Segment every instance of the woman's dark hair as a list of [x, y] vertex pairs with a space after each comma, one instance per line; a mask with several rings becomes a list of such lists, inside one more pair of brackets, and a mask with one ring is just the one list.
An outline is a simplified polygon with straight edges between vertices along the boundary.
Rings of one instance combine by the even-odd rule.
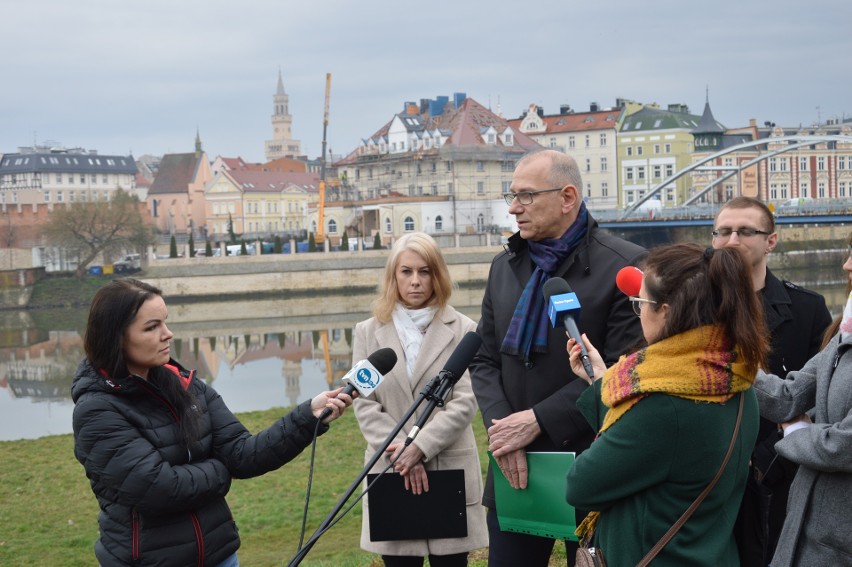
[[664, 326], [658, 341], [705, 325], [722, 325], [730, 340], [737, 345], [744, 358], [747, 369], [750, 373], [765, 365], [769, 349], [768, 334], [764, 321], [762, 304], [754, 290], [749, 265], [739, 250], [732, 248], [713, 249], [694, 244], [676, 244], [652, 249], [645, 261], [645, 287], [649, 297], [659, 303], [648, 306], [657, 310], [665, 302], [669, 307]]
[[[88, 360], [95, 369], [103, 372], [111, 378], [122, 379], [130, 374], [124, 352], [124, 341], [127, 330], [143, 304], [154, 297], [162, 295], [161, 290], [151, 285], [132, 278], [122, 278], [111, 281], [97, 291], [91, 304], [85, 333], [84, 346]], [[159, 388], [168, 402], [174, 406], [180, 416], [181, 441], [186, 449], [199, 437], [199, 415], [196, 409], [194, 396], [182, 387], [181, 381], [170, 371], [162, 367], [149, 369], [148, 381]]]

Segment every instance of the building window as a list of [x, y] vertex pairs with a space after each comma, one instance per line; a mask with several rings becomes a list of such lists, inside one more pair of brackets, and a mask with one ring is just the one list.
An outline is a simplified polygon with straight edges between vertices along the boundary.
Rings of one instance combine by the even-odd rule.
[[108, 175], [104, 174], [102, 180], [104, 184], [105, 184], [109, 183], [108, 179]]
[[837, 169], [840, 170], [845, 170], [846, 168], [846, 156], [838, 156], [837, 161]]
[[827, 198], [826, 197], [826, 187], [825, 182], [820, 181], [818, 184], [817, 197], [821, 199]]
[[388, 233], [392, 233], [392, 225], [390, 217], [386, 217], [385, 220], [385, 232]]
[[481, 195], [485, 193], [484, 186], [484, 182], [482, 181], [478, 181], [477, 184], [477, 194]]
[[769, 172], [773, 172], [777, 171], [777, 163], [776, 158], [770, 158], [769, 163]]
[[778, 199], [778, 191], [777, 184], [770, 184], [770, 199]]
[[586, 183], [586, 196], [589, 198], [591, 198], [592, 194], [592, 188], [591, 183]]
[[799, 162], [799, 167], [800, 171], [807, 171], [808, 169], [808, 158], [806, 157], [800, 157]]
[[585, 147], [588, 148], [590, 147], [590, 135], [585, 135]]
[[602, 197], [608, 197], [608, 182], [602, 182], [601, 185], [601, 191]]
[[606, 147], [607, 143], [607, 136], [605, 133], [601, 133], [603, 134], [600, 134], [600, 146], [602, 147]]
[[671, 153], [671, 144], [667, 143], [665, 144], [664, 145], [664, 151], [666, 154]]
[[447, 184], [447, 191], [449, 195], [452, 195], [453, 193], [453, 183], [451, 182]]
[[50, 191], [45, 191], [44, 194], [44, 202], [46, 203], [50, 202], [51, 196]]
[[658, 144], [654, 144], [653, 147], [653, 153], [655, 154], [659, 154], [660, 152], [660, 145]]
[[549, 141], [549, 146], [552, 150], [553, 149], [557, 147], [557, 141], [555, 137], [551, 137]]
[[591, 160], [590, 158], [586, 158], [585, 161], [585, 170], [586, 172], [590, 172], [591, 170]]
[[404, 219], [404, 230], [407, 232], [413, 232], [415, 229], [415, 224], [413, 218], [407, 215]]
[[437, 215], [435, 219], [435, 230], [438, 231], [442, 231], [443, 229], [443, 220], [441, 215]]
[[431, 193], [433, 196], [438, 194], [438, 187], [437, 183], [433, 183], [432, 185], [431, 183]]
[[448, 173], [452, 171], [452, 163], [451, 161], [447, 161], [446, 164], [446, 172], [448, 172]]
[[56, 174], [56, 183], [58, 184], [62, 184], [62, 178], [63, 178], [62, 174]]
[[476, 224], [476, 228], [477, 232], [483, 232], [484, 230], [485, 223], [484, 222], [484, 215], [480, 213], [477, 217]]
[[606, 157], [602, 157], [600, 161], [600, 171], [603, 172], [607, 172], [608, 170], [608, 164], [607, 159]]
[[633, 154], [633, 147], [631, 146], [626, 146], [626, 155], [628, 156], [632, 156]]
[[484, 170], [484, 162], [480, 160], [476, 162], [476, 171], [479, 172], [483, 172]]
[[665, 165], [665, 174], [667, 178], [673, 176], [674, 172], [674, 167], [672, 164], [669, 164]]
[[636, 151], [637, 155], [643, 155], [643, 146], [640, 145], [636, 147]]
[[569, 136], [568, 145], [569, 149], [571, 149], [575, 148], [575, 137], [573, 136]]
[[63, 192], [61, 191], [57, 191], [56, 195], [57, 201], [58, 202], [63, 202]]
[[820, 155], [817, 159], [817, 170], [820, 171], [825, 171], [825, 157]]
[[506, 193], [510, 192], [511, 188], [511, 181], [507, 181], [503, 180], [501, 184], [501, 189], [502, 193]]
[[654, 165], [653, 168], [653, 178], [658, 180], [661, 176], [662, 171], [662, 167], [659, 165]]
[[844, 198], [847, 197], [847, 182], [839, 182], [838, 187], [838, 197]]
[[633, 168], [631, 167], [627, 167], [629, 168], [625, 168], [625, 178], [628, 182], [633, 180]]
[[637, 168], [637, 180], [644, 180], [645, 178], [645, 168], [644, 166], [640, 166], [638, 167]]

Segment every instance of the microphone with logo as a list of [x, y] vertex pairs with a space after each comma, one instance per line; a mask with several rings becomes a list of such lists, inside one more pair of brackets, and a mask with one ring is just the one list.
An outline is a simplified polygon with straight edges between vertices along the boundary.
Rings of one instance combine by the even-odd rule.
[[574, 339], [579, 346], [581, 351], [580, 359], [589, 379], [594, 380], [594, 371], [581, 335], [576, 323], [580, 315], [580, 302], [568, 283], [563, 278], [555, 277], [547, 280], [544, 284], [542, 289], [544, 297], [548, 304], [548, 316], [553, 328], [563, 327], [567, 330], [569, 337]]
[[404, 443], [406, 447], [412, 442], [437, 406], [443, 406], [452, 387], [456, 384], [470, 364], [480, 347], [482, 340], [479, 335], [472, 331], [465, 334], [458, 345], [450, 356], [444, 367], [423, 391], [420, 396], [430, 401], [412, 428]]
[[[341, 380], [347, 384], [341, 394], [351, 395], [356, 389], [361, 397], [369, 396], [376, 388], [383, 379], [384, 375], [390, 372], [397, 362], [397, 354], [390, 348], [383, 348], [373, 352], [366, 360], [358, 361]], [[332, 413], [331, 408], [325, 408], [319, 418], [320, 422]]]

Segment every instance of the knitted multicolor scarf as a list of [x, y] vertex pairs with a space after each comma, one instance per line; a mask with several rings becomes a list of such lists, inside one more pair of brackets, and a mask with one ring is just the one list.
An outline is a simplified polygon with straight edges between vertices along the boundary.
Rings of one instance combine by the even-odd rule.
[[[604, 374], [601, 385], [601, 400], [609, 408], [600, 429], [601, 435], [643, 398], [653, 393], [660, 393], [707, 403], [722, 403], [752, 386], [755, 377], [754, 373], [748, 374], [739, 351], [727, 337], [723, 328], [719, 326], [702, 326], [655, 343], [635, 353], [623, 357]], [[577, 528], [576, 533], [582, 540], [589, 539], [600, 512], [591, 512]]]
[[516, 305], [514, 313], [501, 347], [501, 352], [508, 355], [521, 356], [525, 362], [529, 361], [531, 352], [547, 352], [549, 319], [544, 308], [545, 303], [542, 291], [543, 284], [583, 240], [587, 232], [588, 213], [584, 201], [580, 206], [577, 219], [559, 239], [543, 239], [539, 241], [529, 241], [528, 246], [535, 268]]

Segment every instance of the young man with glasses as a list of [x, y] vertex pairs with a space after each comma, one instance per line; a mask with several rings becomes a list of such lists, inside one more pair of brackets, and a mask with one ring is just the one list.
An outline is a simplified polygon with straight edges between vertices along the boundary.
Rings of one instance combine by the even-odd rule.
[[[550, 277], [562, 277], [571, 285], [581, 304], [579, 327], [599, 349], [608, 365], [613, 363], [640, 340], [643, 332], [626, 296], [615, 287], [617, 271], [628, 265], [634, 265], [645, 255], [645, 249], [601, 230], [582, 202], [582, 179], [574, 158], [549, 149], [525, 156], [516, 166], [510, 192], [504, 196], [520, 229], [493, 261], [485, 291], [478, 331], [484, 343], [470, 367], [473, 386], [489, 437], [489, 448], [501, 470], [495, 472], [490, 465], [482, 503], [488, 508], [489, 566], [547, 566], [555, 540], [499, 530], [492, 475], [503, 474], [515, 489], [527, 487], [527, 451], [580, 452], [589, 446], [595, 434], [576, 407], [576, 400], [589, 384], [571, 373], [565, 329], [551, 329], [542, 290], [543, 283]], [[566, 542], [568, 565], [575, 563], [576, 543]], [[579, 521], [586, 515], [578, 511]]]
[[[784, 280], [780, 280], [767, 268], [767, 258], [778, 243], [773, 214], [763, 202], [749, 197], [737, 197], [725, 204], [716, 216], [712, 233], [712, 248], [736, 247], [745, 255], [751, 266], [754, 290], [761, 296], [764, 309], [764, 317], [770, 337], [769, 373], [783, 377], [790, 371], [798, 370], [819, 351], [824, 331], [831, 322], [831, 316], [821, 295]], [[738, 532], [742, 566], [769, 565], [784, 521], [788, 491], [796, 470], [796, 466], [775, 454], [774, 443], [779, 440], [777, 424], [762, 419], [756, 447], [752, 458], [753, 474], [762, 478], [761, 486], [755, 489], [765, 493], [771, 491], [768, 532], [765, 543]], [[742, 513], [762, 513], [757, 502], [749, 502], [747, 490], [740, 521], [750, 524]]]

